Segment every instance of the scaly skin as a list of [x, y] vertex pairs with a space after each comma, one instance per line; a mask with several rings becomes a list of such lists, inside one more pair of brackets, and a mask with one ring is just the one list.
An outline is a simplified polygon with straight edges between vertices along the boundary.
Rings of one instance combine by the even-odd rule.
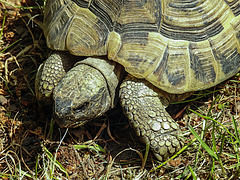
[[46, 104], [52, 103], [51, 102], [51, 98], [53, 90], [57, 84], [62, 78], [65, 73], [71, 68], [73, 67], [74, 63], [80, 59], [80, 57], [76, 57], [65, 52], [55, 52], [50, 55], [48, 59], [39, 66], [35, 81], [35, 91], [37, 99], [42, 102]]
[[[54, 108], [57, 121], [61, 127], [76, 127], [82, 125], [91, 119], [93, 119], [100, 116], [115, 105], [116, 100], [115, 96], [117, 87], [124, 71], [122, 67], [115, 62], [98, 58], [89, 58], [82, 60], [82, 57], [74, 56], [66, 52], [53, 52], [45, 62], [41, 64], [36, 75], [35, 88], [37, 99], [45, 104], [51, 104], [54, 98]], [[74, 63], [76, 67], [73, 67]]]
[[131, 124], [136, 131], [138, 136], [140, 136], [144, 143], [150, 143], [150, 147], [153, 152], [157, 158], [161, 161], [180, 150], [183, 144], [180, 138], [181, 132], [178, 125], [165, 110], [165, 106], [168, 104], [168, 100], [162, 98], [162, 97], [167, 98], [167, 95], [163, 96], [161, 92], [145, 80], [140, 80], [135, 78], [131, 76], [128, 76], [125, 81], [121, 84], [120, 89], [120, 96], [121, 104]]
[[64, 127], [75, 127], [80, 126], [84, 124], [90, 120], [100, 116], [108, 110], [114, 107], [115, 103], [115, 99], [116, 89], [119, 83], [119, 79], [122, 71], [120, 66], [114, 62], [97, 58], [88, 58], [84, 60], [77, 63], [71, 70], [67, 72], [59, 82], [54, 90], [53, 94], [55, 113], [59, 126]]
[[[60, 127], [69, 127], [73, 128], [82, 125], [90, 120], [100, 116], [115, 105], [117, 87], [124, 73], [122, 67], [115, 62], [98, 58], [88, 58], [77, 62], [73, 68], [68, 71], [69, 66], [64, 65], [66, 61], [73, 62], [77, 59], [70, 59], [63, 53], [53, 53], [39, 69], [36, 82], [37, 82], [36, 89], [37, 96], [40, 100], [50, 98], [52, 91], [53, 93], [55, 116]], [[150, 147], [158, 159], [162, 161], [172, 154], [176, 153], [182, 147], [182, 142], [180, 138], [181, 132], [178, 125], [164, 109], [170, 101], [182, 99], [186, 98], [190, 94], [175, 95], [171, 95], [156, 88], [147, 81], [135, 78], [129, 75], [120, 86], [120, 96], [121, 104], [131, 124], [141, 138], [146, 143], [150, 143]]]

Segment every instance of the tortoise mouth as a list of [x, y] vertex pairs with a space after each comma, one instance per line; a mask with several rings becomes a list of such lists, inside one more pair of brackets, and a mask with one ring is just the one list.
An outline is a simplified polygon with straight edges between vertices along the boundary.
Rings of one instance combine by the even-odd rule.
[[60, 128], [76, 128], [85, 124], [89, 121], [91, 120], [81, 119], [83, 120], [79, 119], [71, 119], [70, 117], [60, 118], [57, 117], [56, 120], [57, 123]]

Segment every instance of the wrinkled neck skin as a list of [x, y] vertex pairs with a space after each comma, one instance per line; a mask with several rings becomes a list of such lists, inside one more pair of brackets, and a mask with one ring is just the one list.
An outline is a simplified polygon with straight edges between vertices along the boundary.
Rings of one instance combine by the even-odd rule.
[[60, 127], [67, 127], [74, 128], [80, 126], [84, 124], [90, 120], [98, 117], [104, 114], [108, 110], [114, 107], [118, 95], [116, 95], [117, 88], [124, 75], [123, 67], [116, 63], [112, 61], [96, 58], [88, 58], [84, 60], [77, 63], [71, 70], [66, 73], [62, 79], [57, 85], [53, 92], [54, 104], [54, 108], [57, 122]]

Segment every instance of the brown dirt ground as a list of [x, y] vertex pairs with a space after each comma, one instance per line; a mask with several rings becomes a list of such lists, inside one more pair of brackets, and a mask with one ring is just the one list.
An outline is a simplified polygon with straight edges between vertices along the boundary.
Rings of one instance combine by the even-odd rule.
[[[64, 135], [65, 129], [59, 129], [52, 118], [51, 107], [43, 107], [36, 101], [34, 90], [34, 80], [38, 66], [46, 59], [50, 51], [46, 46], [42, 31], [37, 24], [42, 21], [42, 1], [20, 0], [13, 0], [9, 1], [0, 1], [0, 21], [3, 26], [0, 41], [0, 154], [0, 178], [5, 179], [14, 178], [22, 176], [26, 179], [50, 179], [51, 161], [53, 154], [61, 165], [55, 163], [55, 170], [52, 177], [63, 179], [99, 179], [103, 178], [114, 179], [152, 179], [156, 178], [163, 179], [183, 179], [193, 179], [189, 170], [190, 165], [199, 179], [226, 179], [236, 179], [239, 175], [238, 167], [229, 169], [225, 168], [225, 173], [223, 173], [219, 162], [215, 162], [214, 171], [212, 171], [213, 161], [210, 155], [202, 148], [196, 162], [196, 155], [199, 147], [197, 141], [193, 143], [175, 159], [156, 169], [160, 164], [150, 152], [145, 166], [141, 169], [142, 163], [140, 156], [144, 155], [145, 145], [141, 143], [128, 123], [119, 105], [103, 117], [92, 121], [83, 127], [67, 131], [64, 141], [60, 141]], [[195, 131], [200, 135], [204, 118], [192, 113], [187, 109], [192, 109], [216, 119], [227, 127], [231, 133], [235, 133], [232, 124], [232, 115], [238, 122], [239, 118], [238, 113], [240, 109], [239, 86], [239, 76], [236, 76], [214, 88], [199, 93], [190, 99], [197, 98], [203, 94], [203, 98], [178, 105], [172, 105], [168, 108], [172, 115], [178, 122], [185, 133], [186, 143], [195, 138], [188, 130], [189, 124], [195, 127]], [[232, 154], [233, 150], [232, 144], [226, 143], [222, 148], [222, 135], [216, 135], [217, 149]], [[225, 154], [221, 154], [222, 163], [226, 168], [238, 163], [237, 158], [230, 158]], [[204, 140], [210, 147], [212, 144], [212, 121], [208, 121], [206, 125], [210, 127], [205, 132]], [[105, 153], [93, 149], [97, 144], [106, 149]], [[90, 147], [79, 150], [75, 148], [75, 144], [86, 145]], [[217, 130], [223, 132], [218, 126]]]

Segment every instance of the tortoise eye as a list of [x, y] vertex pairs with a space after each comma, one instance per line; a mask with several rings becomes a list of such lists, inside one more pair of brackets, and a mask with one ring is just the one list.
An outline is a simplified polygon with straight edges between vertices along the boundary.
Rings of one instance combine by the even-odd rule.
[[89, 106], [89, 102], [85, 102], [85, 103], [78, 105], [80, 106], [73, 107], [72, 111], [75, 113], [83, 112], [86, 111], [86, 108], [87, 110]]

